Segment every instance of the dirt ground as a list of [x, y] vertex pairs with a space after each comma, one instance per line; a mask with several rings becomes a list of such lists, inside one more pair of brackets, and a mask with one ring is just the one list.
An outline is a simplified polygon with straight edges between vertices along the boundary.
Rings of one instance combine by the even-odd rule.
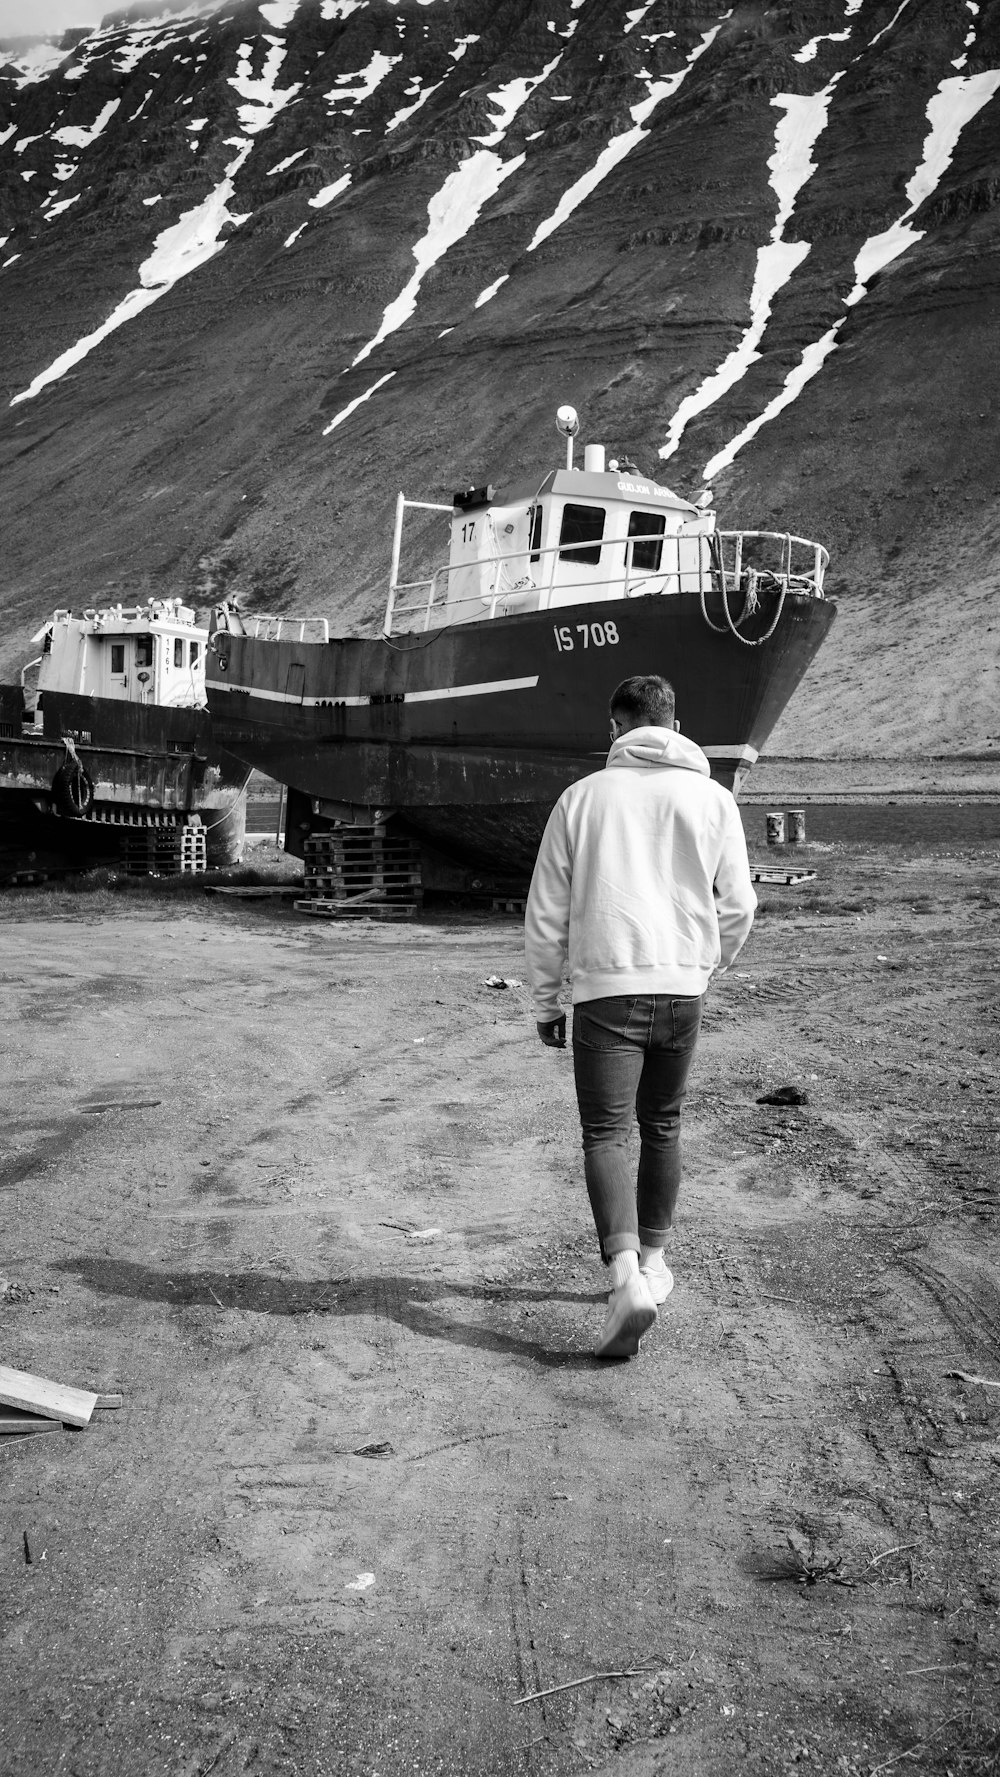
[[[84, 1430], [1, 1442], [0, 1478], [4, 1719], [0, 1768], [13, 1777], [236, 1777], [240, 1772], [355, 1777], [696, 1773], [996, 1773], [1000, 1768], [1000, 1156], [998, 1110], [999, 854], [994, 847], [911, 850], [808, 846], [815, 884], [765, 890], [756, 929], [734, 971], [714, 987], [687, 1117], [686, 1180], [671, 1257], [677, 1285], [634, 1363], [600, 1367], [589, 1357], [604, 1294], [581, 1174], [570, 1059], [538, 1045], [527, 1007], [519, 920], [454, 911], [403, 926], [331, 925], [277, 905], [139, 888], [8, 892], [0, 904], [4, 1072], [2, 1362], [125, 1398]], [[805, 1088], [809, 1104], [785, 1111], [756, 1101], [785, 1082]]]

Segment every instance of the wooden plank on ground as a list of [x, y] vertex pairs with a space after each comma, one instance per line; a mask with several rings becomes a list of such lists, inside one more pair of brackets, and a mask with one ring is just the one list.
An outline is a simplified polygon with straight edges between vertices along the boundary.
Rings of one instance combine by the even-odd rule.
[[412, 918], [417, 912], [416, 904], [377, 902], [366, 902], [361, 904], [340, 902], [317, 898], [313, 899], [296, 900], [293, 904], [295, 909], [310, 915], [335, 919], [365, 919], [388, 921]]
[[205, 885], [204, 893], [214, 895], [223, 895], [235, 898], [252, 899], [290, 899], [302, 894], [302, 883], [295, 886], [217, 885], [211, 884]]
[[22, 1371], [0, 1366], [0, 1405], [15, 1407], [74, 1426], [83, 1427], [89, 1423], [97, 1398], [94, 1393], [33, 1375]]
[[0, 1408], [0, 1436], [62, 1431], [62, 1421], [43, 1417], [13, 1408]]

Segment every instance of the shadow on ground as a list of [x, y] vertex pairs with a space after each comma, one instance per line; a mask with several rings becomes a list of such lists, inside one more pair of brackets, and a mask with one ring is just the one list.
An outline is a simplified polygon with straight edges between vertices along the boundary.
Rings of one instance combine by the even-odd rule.
[[173, 1308], [194, 1306], [279, 1316], [314, 1314], [343, 1319], [363, 1316], [387, 1318], [412, 1332], [473, 1349], [522, 1358], [545, 1367], [589, 1367], [594, 1359], [578, 1350], [560, 1349], [498, 1329], [450, 1318], [439, 1304], [458, 1300], [484, 1304], [602, 1304], [603, 1294], [585, 1291], [464, 1284], [398, 1275], [389, 1278], [351, 1274], [313, 1282], [265, 1276], [255, 1272], [175, 1272], [173, 1276], [130, 1261], [84, 1257], [61, 1261], [56, 1268], [79, 1277], [91, 1290], [103, 1295], [164, 1303]]

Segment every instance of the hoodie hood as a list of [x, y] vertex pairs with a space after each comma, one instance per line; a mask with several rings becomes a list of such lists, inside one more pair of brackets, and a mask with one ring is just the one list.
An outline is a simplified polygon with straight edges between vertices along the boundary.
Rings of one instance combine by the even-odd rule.
[[711, 771], [708, 759], [699, 747], [680, 733], [671, 729], [651, 726], [631, 730], [612, 743], [606, 767], [625, 767], [635, 769], [650, 769], [671, 767], [688, 770], [710, 777]]

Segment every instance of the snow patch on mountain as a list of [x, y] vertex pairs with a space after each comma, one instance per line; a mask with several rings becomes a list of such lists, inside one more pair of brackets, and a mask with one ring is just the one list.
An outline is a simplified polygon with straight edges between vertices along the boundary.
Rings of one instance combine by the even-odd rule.
[[277, 86], [277, 77], [287, 52], [283, 43], [270, 43], [261, 75], [254, 77], [252, 71], [252, 45], [242, 45], [236, 75], [227, 82], [244, 102], [237, 109], [241, 126], [249, 135], [258, 134], [270, 125], [280, 110], [284, 108], [300, 90], [300, 82], [280, 90]]
[[439, 88], [444, 81], [439, 81], [423, 88], [418, 77], [406, 90], [406, 94], [413, 102], [399, 109], [385, 125], [385, 134], [391, 133], [414, 115]]
[[327, 102], [338, 107], [345, 101], [350, 101], [350, 108], [344, 111], [344, 115], [350, 115], [373, 94], [392, 69], [402, 60], [402, 56], [391, 57], [382, 51], [375, 51], [370, 61], [364, 69], [336, 76], [335, 86], [326, 93]]
[[799, 51], [794, 54], [792, 59], [803, 64], [807, 63], [815, 59], [820, 45], [827, 42], [832, 43], [846, 41], [851, 36], [850, 27], [839, 32], [822, 34], [813, 38]]
[[485, 203], [495, 195], [504, 181], [522, 165], [526, 157], [522, 154], [505, 163], [491, 150], [479, 149], [475, 154], [463, 161], [447, 179], [428, 204], [429, 228], [412, 249], [418, 267], [399, 296], [386, 308], [378, 331], [352, 361], [352, 368], [364, 360], [391, 333], [399, 329], [414, 312], [420, 286], [428, 270], [474, 225]]
[[43, 210], [46, 220], [50, 220], [62, 213], [78, 201], [82, 193], [77, 193], [68, 198], [47, 206], [43, 206]]
[[980, 8], [975, 0], [966, 0], [967, 9], [972, 16], [972, 23], [965, 37], [961, 55], [950, 64], [958, 71], [967, 65], [969, 50], [975, 45], [977, 34], [977, 21]]
[[513, 79], [495, 92], [487, 95], [487, 105], [498, 108], [491, 120], [494, 127], [489, 135], [471, 138], [483, 147], [492, 148], [503, 140], [513, 119], [534, 91], [558, 66], [562, 56], [562, 51], [545, 65], [538, 75]]
[[829, 103], [840, 77], [839, 73], [817, 94], [810, 96], [779, 94], [770, 103], [785, 112], [776, 128], [774, 152], [768, 161], [770, 183], [779, 202], [770, 242], [758, 250], [756, 270], [750, 299], [751, 321], [740, 341], [715, 372], [680, 404], [670, 423], [666, 442], [657, 453], [663, 460], [676, 453], [686, 427], [694, 417], [715, 403], [745, 375], [750, 366], [762, 356], [757, 348], [765, 330], [776, 294], [788, 281], [811, 250], [807, 242], [787, 242], [782, 237], [793, 212], [798, 193], [817, 169], [811, 153], [828, 122]]
[[326, 436], [340, 425], [361, 405], [368, 400], [379, 389], [395, 376], [396, 371], [390, 371], [382, 376], [361, 395], [353, 400], [335, 416], [323, 430], [322, 436]]
[[[222, 229], [227, 226], [236, 227], [250, 219], [229, 209], [234, 190], [233, 182], [254, 145], [254, 138], [269, 126], [298, 91], [298, 84], [280, 88], [276, 81], [286, 52], [284, 45], [269, 38], [264, 68], [258, 76], [252, 75], [252, 44], [240, 43], [240, 60], [230, 84], [243, 102], [238, 111], [245, 135], [228, 140], [238, 151], [213, 191], [156, 238], [151, 254], [139, 268], [139, 288], [130, 292], [101, 325], [63, 353], [12, 399], [11, 406], [32, 398], [61, 377], [117, 329], [149, 307], [177, 283], [223, 250]], [[89, 131], [52, 131], [55, 139], [68, 140], [77, 146], [87, 146], [121, 101], [113, 100]]]
[[281, 173], [286, 170], [307, 152], [307, 149], [300, 149], [283, 159], [273, 167], [268, 169], [266, 176], [270, 177]]
[[258, 9], [260, 13], [274, 29], [286, 29], [293, 21], [299, 6], [299, 0], [270, 0], [270, 3], [259, 5]]
[[504, 283], [508, 281], [509, 274], [503, 274], [483, 290], [476, 299], [474, 305], [476, 309], [480, 308], [493, 298]]
[[96, 140], [121, 104], [120, 99], [113, 99], [105, 105], [95, 121], [88, 129], [74, 126], [65, 126], [52, 132], [51, 139], [64, 145], [85, 148]]
[[[441, 87], [453, 71], [450, 67], [445, 72], [441, 79], [424, 87], [420, 74], [415, 74], [406, 90], [406, 96], [413, 102], [400, 108], [385, 125], [385, 134], [392, 133], [415, 114]], [[448, 54], [453, 63], [457, 65], [466, 53], [469, 46], [479, 41], [479, 36], [471, 34], [463, 38], [459, 38]]]
[[901, 0], [900, 4], [890, 20], [869, 41], [869, 49], [873, 47], [892, 30], [909, 3], [909, 0]]
[[906, 187], [907, 208], [890, 228], [867, 239], [854, 260], [855, 283], [845, 302], [845, 313], [822, 337], [805, 348], [799, 364], [790, 372], [779, 394], [749, 425], [705, 466], [702, 479], [711, 481], [759, 431], [797, 398], [835, 348], [848, 311], [862, 300], [874, 276], [923, 237], [925, 231], [913, 228], [907, 220], [936, 189], [967, 123], [993, 98], [1000, 86], [1000, 68], [971, 76], [956, 76], [941, 80], [925, 111], [930, 127], [924, 141], [921, 161]]
[[55, 44], [47, 42], [41, 42], [27, 47], [24, 51], [9, 57], [7, 63], [17, 71], [15, 83], [19, 88], [41, 82], [66, 59], [66, 53]]
[[538, 226], [526, 250], [531, 253], [559, 228], [622, 159], [650, 133], [645, 124], [655, 107], [678, 90], [693, 65], [705, 52], [717, 36], [722, 24], [732, 14], [730, 9], [703, 36], [687, 58], [683, 67], [665, 80], [655, 81], [646, 77], [648, 97], [631, 108], [634, 127], [611, 140], [599, 156], [593, 167], [574, 182], [563, 194], [551, 216]]
[[323, 188], [308, 200], [310, 207], [318, 209], [327, 207], [338, 196], [351, 185], [351, 173], [347, 172], [334, 182]]
[[226, 170], [225, 177], [204, 200], [156, 238], [152, 254], [139, 268], [139, 287], [128, 294], [101, 326], [77, 342], [34, 378], [28, 388], [12, 397], [11, 407], [38, 395], [42, 389], [61, 378], [114, 331], [162, 297], [174, 284], [223, 250], [224, 243], [219, 237], [225, 224], [237, 226], [248, 218], [231, 213], [227, 207], [233, 196], [233, 180], [252, 149], [252, 142], [245, 142]]

